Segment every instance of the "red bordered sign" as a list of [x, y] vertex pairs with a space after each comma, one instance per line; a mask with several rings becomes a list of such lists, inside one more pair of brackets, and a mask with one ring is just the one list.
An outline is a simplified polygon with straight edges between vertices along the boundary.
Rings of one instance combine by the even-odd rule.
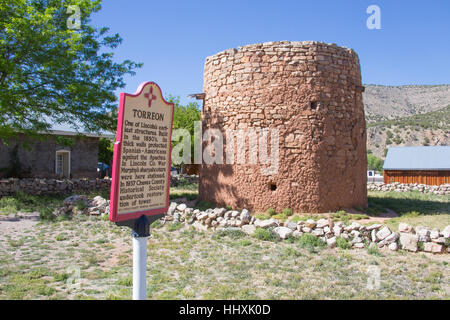
[[169, 202], [170, 174], [171, 162], [171, 142], [174, 108], [174, 104], [164, 100], [160, 87], [155, 82], [146, 82], [141, 84], [135, 94], [121, 93], [118, 117], [116, 140], [114, 147], [111, 192], [110, 213], [109, 217], [110, 221], [117, 222], [136, 219], [142, 215], [153, 216], [167, 213]]

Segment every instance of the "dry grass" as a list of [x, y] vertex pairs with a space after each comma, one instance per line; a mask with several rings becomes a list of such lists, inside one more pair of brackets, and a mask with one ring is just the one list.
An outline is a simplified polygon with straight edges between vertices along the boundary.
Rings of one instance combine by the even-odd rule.
[[[148, 295], [150, 299], [450, 299], [449, 267], [450, 255], [435, 255], [424, 253], [393, 252], [385, 250], [349, 250], [314, 247], [298, 241], [273, 242], [260, 240], [237, 233], [224, 234], [202, 233], [185, 226], [167, 225], [158, 229], [153, 229], [148, 248], [148, 265], [147, 269]], [[132, 256], [130, 229], [120, 228], [100, 217], [75, 216], [73, 220], [48, 222], [31, 225], [19, 232], [0, 232], [0, 299], [131, 299]], [[416, 199], [408, 194], [399, 201], [404, 205], [426, 204], [425, 208], [417, 207], [419, 214], [423, 208], [428, 215], [403, 213], [403, 216], [387, 221], [394, 228], [401, 220], [415, 225], [441, 226], [449, 224], [448, 198], [431, 197]], [[374, 268], [380, 271], [380, 287], [371, 291], [366, 287]], [[386, 196], [388, 200], [382, 203], [383, 196], [371, 194], [377, 205], [381, 207], [395, 203], [395, 196]], [[76, 280], [74, 284], [67, 283], [71, 278]]]
[[[215, 236], [211, 233], [201, 233], [186, 227], [179, 229], [166, 226], [152, 231], [148, 249], [148, 298], [153, 299], [399, 299], [450, 299], [448, 255], [382, 251], [372, 255], [366, 250], [349, 250], [306, 247], [297, 242], [268, 242], [242, 235], [226, 236]], [[4, 241], [0, 251], [1, 272], [0, 277], [0, 299], [131, 299], [131, 239], [129, 230], [117, 227], [101, 219], [79, 217], [72, 221], [58, 222], [36, 225], [33, 231], [23, 237]], [[379, 268], [381, 275], [380, 289], [368, 290], [366, 286], [370, 275], [369, 270], [375, 266]], [[79, 286], [69, 286], [66, 279], [76, 276], [76, 270], [80, 270]]]

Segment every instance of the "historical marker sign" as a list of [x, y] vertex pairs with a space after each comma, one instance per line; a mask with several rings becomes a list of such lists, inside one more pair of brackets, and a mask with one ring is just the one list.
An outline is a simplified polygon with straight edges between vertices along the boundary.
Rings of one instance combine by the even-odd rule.
[[116, 142], [114, 148], [113, 167], [111, 191], [110, 221], [117, 222], [136, 219], [143, 215], [150, 216], [167, 213], [169, 202], [170, 173], [171, 163], [171, 139], [174, 109], [174, 105], [165, 101], [158, 85], [153, 82], [147, 82], [140, 85], [135, 94], [121, 93], [120, 98]]

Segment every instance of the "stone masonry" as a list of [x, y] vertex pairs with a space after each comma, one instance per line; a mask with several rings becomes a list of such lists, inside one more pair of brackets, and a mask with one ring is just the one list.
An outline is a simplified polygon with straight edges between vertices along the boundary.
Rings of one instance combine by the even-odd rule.
[[[203, 132], [210, 127], [221, 130], [224, 136], [227, 129], [242, 130], [253, 129], [258, 132], [262, 128], [279, 130], [279, 169], [275, 175], [261, 175], [262, 163], [252, 164], [202, 164], [199, 175], [199, 199], [222, 205], [253, 210], [258, 210], [291, 208], [295, 211], [308, 212], [324, 212], [358, 206], [367, 207], [366, 182], [366, 136], [360, 67], [358, 56], [353, 50], [319, 42], [294, 42], [282, 41], [249, 45], [221, 52], [206, 59], [204, 70], [204, 83]], [[248, 159], [249, 147], [246, 143], [245, 151]]]

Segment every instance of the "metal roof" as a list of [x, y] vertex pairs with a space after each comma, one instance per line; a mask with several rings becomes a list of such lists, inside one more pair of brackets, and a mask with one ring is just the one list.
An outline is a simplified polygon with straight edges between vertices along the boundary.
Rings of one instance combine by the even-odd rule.
[[389, 147], [383, 169], [386, 170], [450, 170], [450, 146], [421, 146], [417, 147]]

